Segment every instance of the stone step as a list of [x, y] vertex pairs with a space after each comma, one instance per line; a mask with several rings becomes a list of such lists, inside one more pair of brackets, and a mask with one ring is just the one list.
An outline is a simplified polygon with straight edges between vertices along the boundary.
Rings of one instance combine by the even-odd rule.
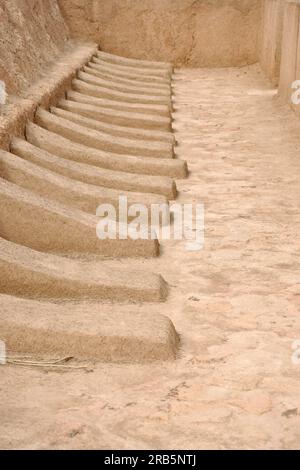
[[150, 76], [168, 79], [170, 80], [172, 75], [172, 70], [168, 70], [159, 68], [152, 67], [151, 69], [137, 66], [133, 66], [108, 62], [108, 61], [97, 55], [92, 57], [92, 61], [101, 65], [103, 62], [107, 66], [113, 68], [121, 74], [123, 73], [134, 73], [140, 76], [145, 76], [149, 77]]
[[[91, 213], [95, 215], [97, 209], [100, 204], [112, 204], [117, 211], [118, 217], [119, 201], [119, 197], [121, 193], [119, 191], [78, 181], [45, 168], [44, 167], [20, 157], [24, 156], [24, 146], [26, 154], [27, 146], [31, 146], [25, 141], [17, 140], [16, 145], [12, 144], [12, 151], [21, 154], [20, 156], [0, 150], [0, 157], [1, 169], [0, 174], [2, 178], [23, 188], [34, 192], [41, 196], [46, 198], [85, 212]], [[152, 204], [168, 204], [166, 197], [143, 193], [122, 192], [122, 196], [126, 196], [129, 205], [136, 204], [143, 204], [150, 212]]]
[[[97, 122], [97, 130], [110, 134], [117, 137], [123, 137], [132, 139], [145, 140], [153, 142], [166, 142], [172, 145], [175, 145], [175, 136], [170, 132], [145, 129], [141, 128], [117, 125], [113, 123], [113, 118], [110, 123], [109, 119], [103, 120], [103, 111], [96, 106], [63, 99], [62, 99], [57, 103], [57, 107], [78, 115], [80, 115], [93, 120], [90, 122]], [[114, 113], [115, 117], [119, 113]]]
[[96, 53], [98, 58], [110, 63], [119, 65], [123, 65], [132, 67], [152, 69], [157, 69], [155, 70], [161, 69], [168, 72], [172, 74], [173, 70], [173, 66], [171, 63], [138, 59], [128, 58], [120, 56], [105, 52], [101, 50]]
[[116, 83], [108, 79], [97, 76], [95, 74], [87, 72], [86, 69], [77, 73], [77, 78], [91, 84], [108, 88], [117, 91], [124, 93], [134, 94], [141, 95], [148, 95], [151, 97], [162, 97], [163, 102], [167, 102], [168, 103], [171, 99], [171, 86], [168, 90], [163, 90], [152, 88], [151, 89], [151, 85], [143, 87], [139, 87], [135, 85], [130, 85], [126, 84]]
[[51, 132], [31, 123], [27, 125], [27, 139], [33, 144], [48, 151], [53, 154], [70, 160], [93, 165], [106, 169], [116, 171], [121, 171], [143, 175], [156, 176], [168, 176], [172, 178], [185, 178], [188, 172], [186, 162], [175, 159], [160, 159], [122, 155], [102, 151], [76, 143], [57, 134]]
[[[89, 142], [89, 145], [103, 151], [113, 152], [117, 154], [124, 154], [141, 157], [170, 158], [174, 158], [174, 148], [173, 143], [143, 140], [118, 136], [114, 136], [102, 130], [100, 125], [96, 121], [78, 114], [54, 107], [50, 107], [51, 115], [54, 115], [66, 122], [73, 123], [83, 128], [87, 128], [88, 135], [90, 135], [91, 145]], [[39, 114], [43, 116], [43, 119], [47, 119], [47, 111], [42, 110]]]
[[[171, 122], [170, 107], [168, 104], [142, 103], [134, 97], [132, 101], [130, 101], [124, 97], [120, 98], [119, 93], [110, 91], [102, 93], [98, 86], [91, 85], [75, 78], [72, 82], [72, 90], [85, 95], [93, 99], [93, 102], [112, 109], [117, 109], [121, 111], [126, 111], [139, 112], [143, 114], [151, 114], [168, 118]], [[102, 100], [96, 102], [95, 99]]]
[[[176, 199], [177, 191], [174, 178], [185, 178], [188, 172], [186, 162], [174, 158], [175, 137], [172, 133], [172, 65], [124, 58], [100, 52], [80, 62], [81, 69], [60, 80], [54, 77], [48, 93], [40, 98], [39, 84], [34, 99], [34, 105], [15, 127], [23, 133], [27, 118], [32, 115], [38, 105], [34, 123], [28, 122], [25, 130], [27, 141], [17, 137], [12, 138], [9, 151], [0, 151], [0, 295], [1, 309], [0, 322], [1, 340], [5, 341], [9, 352], [24, 354], [73, 356], [77, 360], [96, 360], [104, 362], [139, 363], [176, 359], [179, 338], [172, 323], [167, 317], [156, 314], [138, 313], [141, 307], [129, 304], [165, 302], [168, 295], [168, 285], [161, 275], [144, 270], [126, 269], [116, 258], [154, 258], [160, 255], [159, 240], [151, 240], [150, 228], [148, 238], [143, 240], [121, 239], [117, 231], [116, 239], [100, 240], [97, 235], [97, 226], [100, 219], [95, 213], [101, 204], [111, 204], [115, 209], [118, 229], [120, 196], [126, 196], [128, 206], [143, 204], [151, 215], [151, 205], [162, 205], [169, 214], [168, 200]], [[142, 264], [139, 259], [132, 259], [130, 263], [134, 267]], [[66, 99], [60, 99], [64, 92]], [[64, 91], [72, 85], [72, 90]]]
[[173, 324], [168, 318], [162, 315], [148, 315], [144, 313], [120, 312], [116, 308], [112, 311], [104, 306], [100, 309], [98, 304], [89, 302], [65, 303], [61, 305], [49, 302], [24, 299], [2, 294], [0, 298], [1, 308], [0, 324], [1, 338], [6, 344], [7, 351], [9, 356], [14, 354], [40, 356], [42, 355], [64, 357], [73, 357], [78, 360], [96, 360], [102, 362], [125, 363], [136, 363], [143, 364], [158, 361], [172, 360], [176, 358], [179, 340]]
[[[164, 176], [150, 176], [142, 174], [137, 178], [135, 174], [127, 172], [123, 172], [99, 168], [98, 174], [101, 179], [100, 185], [114, 189], [129, 191], [153, 193], [163, 195], [173, 200], [177, 194], [175, 181], [168, 177]], [[38, 124], [43, 125], [45, 129], [50, 131], [53, 135], [48, 135], [49, 141], [44, 141], [44, 134], [37, 135], [36, 129], [31, 125], [27, 125], [26, 135], [27, 139], [34, 145], [38, 146], [41, 141], [42, 148], [50, 152], [56, 154], [51, 148], [57, 148], [56, 137], [61, 135], [71, 140], [74, 135], [77, 142], [85, 142], [86, 129], [74, 124], [71, 127], [68, 123], [59, 122], [60, 117], [53, 121], [54, 116], [44, 111], [52, 118], [42, 119], [42, 111], [36, 115]], [[67, 155], [71, 157], [73, 154], [70, 155], [70, 149], [61, 147], [59, 155], [63, 157]], [[99, 156], [90, 156], [91, 163], [99, 162]], [[80, 158], [76, 154], [71, 159]]]
[[115, 67], [114, 65], [104, 61], [99, 60], [96, 58], [94, 56], [88, 64], [91, 67], [97, 70], [101, 71], [117, 76], [127, 79], [132, 80], [146, 84], [147, 83], [151, 83], [151, 87], [153, 84], [157, 84], [170, 86], [171, 82], [170, 77], [161, 77], [151, 74], [147, 75], [143, 74], [139, 74], [139, 73], [133, 70], [121, 70]]
[[100, 240], [96, 234], [96, 228], [99, 221], [98, 217], [69, 207], [57, 202], [40, 196], [34, 192], [22, 188], [1, 178], [0, 179], [0, 237], [15, 243], [43, 252], [64, 254], [70, 256], [78, 254], [93, 254], [103, 256], [126, 257], [151, 257], [159, 255], [159, 245], [157, 240], [133, 240], [129, 238], [124, 240], [114, 239]]
[[171, 121], [170, 116], [163, 115], [154, 107], [134, 105], [130, 104], [118, 103], [117, 101], [105, 100], [74, 91], [75, 90], [69, 90], [66, 94], [67, 99], [71, 101], [91, 105], [98, 109], [97, 116], [109, 123], [142, 129], [151, 129], [167, 131], [171, 131]]
[[161, 276], [143, 271], [113, 268], [108, 261], [94, 262], [86, 262], [70, 259], [55, 255], [43, 253], [11, 242], [0, 237], [0, 266], [1, 270], [0, 283], [0, 293], [14, 295], [19, 297], [42, 300], [48, 299], [67, 300], [81, 300], [98, 301], [112, 300], [118, 302], [161, 302], [166, 300], [168, 293], [168, 285]]
[[133, 93], [126, 93], [110, 89], [110, 88], [98, 85], [94, 85], [87, 82], [83, 80], [75, 79], [72, 82], [73, 89], [80, 92], [99, 98], [111, 100], [115, 100], [119, 102], [123, 102], [126, 104], [155, 105], [161, 107], [163, 113], [165, 113], [161, 115], [169, 116], [172, 108], [171, 104], [171, 100], [169, 98], [144, 95]]
[[148, 87], [156, 91], [167, 93], [170, 93], [172, 90], [170, 83], [160, 83], [152, 82], [150, 85], [150, 82], [145, 82], [141, 80], [137, 80], [128, 78], [124, 78], [118, 74], [111, 73], [106, 70], [100, 70], [99, 68], [95, 68], [92, 63], [91, 63], [83, 67], [83, 71], [90, 74], [103, 79], [108, 80], [113, 84], [134, 86], [136, 88], [143, 90], [148, 90]]

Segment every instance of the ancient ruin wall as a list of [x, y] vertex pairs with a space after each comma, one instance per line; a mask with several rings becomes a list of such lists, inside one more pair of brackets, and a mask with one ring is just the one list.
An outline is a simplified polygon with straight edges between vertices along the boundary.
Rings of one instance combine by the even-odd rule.
[[5, 81], [8, 93], [17, 94], [22, 90], [26, 88], [41, 74], [46, 63], [54, 59], [62, 48], [69, 35], [68, 29], [61, 14], [56, 0], [0, 0], [0, 80]]
[[258, 60], [258, 39], [260, 26], [261, 6], [261, 0], [59, 0], [60, 7], [73, 36], [89, 39], [99, 43], [103, 50], [124, 56], [143, 59], [172, 61], [177, 65], [200, 66], [236, 66], [253, 63]]
[[[57, 101], [71, 85], [72, 80], [76, 74], [76, 70], [88, 61], [97, 50], [97, 44], [88, 44], [77, 41], [69, 41], [70, 34], [67, 26], [62, 16], [56, 0], [0, 0], [0, 75], [2, 102], [0, 106], [0, 148], [8, 150], [11, 136], [16, 135], [23, 136], [27, 120], [32, 119], [38, 106], [47, 107]], [[3, 81], [9, 96], [4, 95]]]
[[263, 0], [262, 5], [262, 27], [261, 34], [260, 57], [260, 62], [262, 69], [267, 77], [271, 80], [274, 85], [278, 85], [280, 72], [281, 56], [282, 43], [283, 23], [285, 0]]
[[[300, 40], [299, 42], [300, 34], [300, 1], [298, 0], [286, 2], [284, 14], [282, 49], [282, 54], [279, 89], [279, 94], [281, 98], [291, 104], [292, 87], [293, 81], [300, 79]], [[300, 115], [299, 105], [297, 105], [294, 110]]]

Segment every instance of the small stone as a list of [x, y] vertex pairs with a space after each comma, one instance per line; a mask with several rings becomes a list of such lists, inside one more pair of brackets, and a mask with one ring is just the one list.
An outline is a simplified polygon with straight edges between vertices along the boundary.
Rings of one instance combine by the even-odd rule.
[[296, 408], [292, 409], [290, 409], [285, 411], [285, 412], [282, 413], [282, 416], [288, 418], [288, 419], [294, 416], [298, 415], [298, 409]]

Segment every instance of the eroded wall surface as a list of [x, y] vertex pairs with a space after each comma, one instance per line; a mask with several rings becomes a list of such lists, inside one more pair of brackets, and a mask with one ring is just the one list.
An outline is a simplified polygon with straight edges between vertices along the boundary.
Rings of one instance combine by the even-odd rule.
[[5, 81], [8, 93], [18, 94], [23, 89], [27, 87], [41, 74], [46, 63], [54, 59], [63, 46], [69, 35], [68, 29], [61, 14], [56, 0], [0, 0], [0, 80]]
[[171, 61], [178, 65], [199, 66], [236, 66], [253, 63], [258, 60], [258, 39], [260, 27], [261, 7], [261, 0], [59, 0], [63, 14], [74, 36], [84, 38], [98, 42], [103, 50], [125, 56], [144, 59]]
[[260, 62], [262, 69], [266, 75], [272, 82], [276, 86], [279, 81], [281, 58], [283, 23], [285, 0], [263, 0], [262, 5], [262, 23], [260, 53]]
[[[284, 14], [283, 36], [282, 43], [282, 54], [279, 89], [279, 94], [281, 98], [290, 104], [292, 104], [291, 100], [293, 91], [292, 85], [295, 80], [300, 80], [300, 0], [296, 1], [290, 1], [286, 2]], [[295, 111], [300, 115], [300, 105], [295, 106]]]

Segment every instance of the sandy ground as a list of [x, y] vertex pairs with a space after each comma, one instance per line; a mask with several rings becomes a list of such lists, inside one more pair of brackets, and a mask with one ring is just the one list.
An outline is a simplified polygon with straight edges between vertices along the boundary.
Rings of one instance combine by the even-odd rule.
[[[289, 109], [280, 105], [256, 67], [237, 69], [201, 70], [181, 70], [177, 72], [175, 84], [175, 126], [178, 142], [177, 154], [188, 160], [191, 172], [190, 179], [178, 182], [181, 202], [204, 202], [206, 210], [206, 242], [204, 251], [193, 253], [186, 252], [184, 242], [163, 242], [163, 255], [157, 260], [141, 260], [138, 264], [163, 274], [172, 288], [169, 301], [161, 305], [124, 305], [117, 308], [121, 311], [140, 311], [149, 316], [158, 310], [171, 318], [181, 336], [181, 349], [177, 361], [148, 366], [130, 366], [91, 364], [89, 371], [56, 372], [10, 365], [0, 367], [0, 447], [20, 449], [70, 448], [131, 449], [198, 449], [275, 449], [300, 448], [300, 366], [292, 363], [292, 342], [300, 339], [299, 300], [300, 296], [299, 243], [299, 214], [300, 124]], [[115, 261], [116, 265], [137, 265], [134, 260]], [[109, 305], [99, 305], [99, 309], [116, 308]]]

